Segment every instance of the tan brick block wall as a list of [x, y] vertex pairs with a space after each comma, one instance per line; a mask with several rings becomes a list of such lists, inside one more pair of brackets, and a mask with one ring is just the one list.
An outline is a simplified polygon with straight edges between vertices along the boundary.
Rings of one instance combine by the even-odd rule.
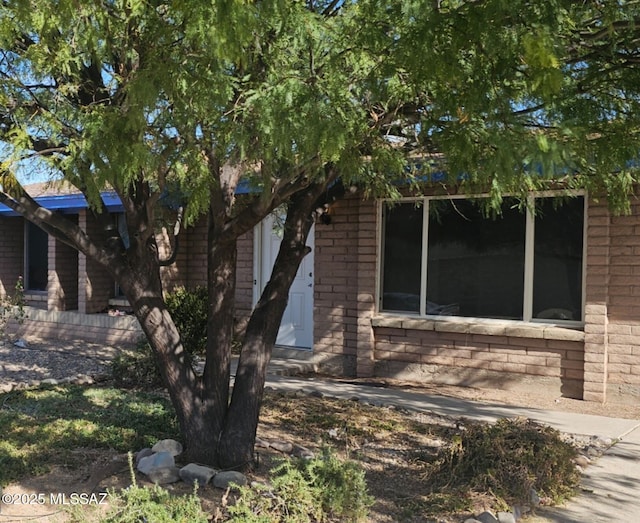
[[189, 289], [199, 285], [203, 286], [207, 286], [207, 218], [203, 217], [185, 231], [185, 238], [183, 239], [182, 248], [184, 252], [184, 258], [179, 262], [185, 264], [186, 270], [185, 284]]
[[636, 401], [640, 395], [640, 204], [632, 200], [631, 214], [623, 216], [612, 216], [610, 220], [610, 267], [607, 342], [607, 389], [611, 398], [625, 401], [625, 396]]
[[2, 249], [0, 249], [0, 295], [13, 294], [17, 280], [23, 274], [24, 268], [24, 220], [20, 217], [10, 217], [2, 216], [0, 219], [0, 238], [2, 238]]
[[[93, 260], [80, 253], [78, 256], [78, 311], [89, 314], [102, 311], [108, 307], [108, 300], [115, 295], [115, 284], [112, 278], [104, 268]], [[91, 215], [86, 211], [81, 211], [78, 219], [79, 226], [85, 230], [92, 238], [102, 239], [104, 233], [100, 230], [98, 225]]]
[[[78, 310], [78, 305], [79, 290], [78, 287], [79, 282], [78, 273], [78, 251], [49, 235], [48, 242], [48, 273], [47, 296], [47, 309], [51, 311]], [[77, 216], [70, 216], [69, 219], [75, 223], [78, 223]]]
[[[375, 201], [364, 202], [358, 197], [352, 196], [335, 203], [332, 208], [332, 221], [329, 225], [318, 223], [315, 227], [314, 335], [314, 352], [321, 360], [324, 354], [340, 354], [342, 363], [337, 368], [331, 369], [346, 375], [360, 374], [364, 376], [373, 374], [373, 333], [370, 320], [374, 307], [376, 240]], [[415, 360], [416, 356], [404, 356], [404, 358]]]

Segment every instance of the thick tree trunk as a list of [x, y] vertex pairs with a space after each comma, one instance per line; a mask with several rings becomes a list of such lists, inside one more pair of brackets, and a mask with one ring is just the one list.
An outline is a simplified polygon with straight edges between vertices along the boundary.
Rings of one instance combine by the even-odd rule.
[[289, 290], [303, 257], [310, 251], [305, 242], [313, 222], [312, 215], [315, 202], [321, 189], [317, 188], [294, 199], [289, 206], [280, 250], [276, 259], [270, 280], [267, 284], [251, 316], [246, 329], [232, 396], [218, 450], [218, 461], [222, 467], [240, 469], [245, 468], [252, 462], [254, 446], [267, 369], [282, 317], [287, 305]]

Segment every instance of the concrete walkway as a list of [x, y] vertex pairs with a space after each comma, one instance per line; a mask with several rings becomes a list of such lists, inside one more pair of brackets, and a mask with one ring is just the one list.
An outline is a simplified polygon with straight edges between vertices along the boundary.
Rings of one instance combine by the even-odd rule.
[[529, 519], [530, 522], [583, 523], [617, 523], [634, 522], [640, 520], [640, 420], [633, 420], [486, 403], [420, 393], [401, 389], [385, 388], [314, 378], [299, 378], [285, 375], [294, 368], [298, 370], [304, 369], [308, 362], [273, 358], [266, 385], [282, 391], [317, 391], [327, 396], [346, 399], [357, 397], [363, 400], [455, 417], [463, 417], [479, 421], [491, 422], [504, 417], [526, 417], [548, 425], [567, 433], [605, 437], [619, 441], [586, 470], [579, 495], [563, 507], [539, 509], [536, 517]]

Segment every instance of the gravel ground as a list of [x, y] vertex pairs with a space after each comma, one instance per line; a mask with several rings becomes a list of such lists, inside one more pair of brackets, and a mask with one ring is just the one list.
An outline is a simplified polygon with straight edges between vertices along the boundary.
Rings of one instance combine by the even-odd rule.
[[117, 348], [79, 341], [47, 340], [31, 338], [15, 342], [6, 340], [0, 343], [0, 392], [6, 392], [15, 388], [22, 388], [36, 385], [44, 380], [55, 380], [60, 382], [78, 380], [93, 380], [100, 379], [109, 374], [109, 362], [119, 352]]

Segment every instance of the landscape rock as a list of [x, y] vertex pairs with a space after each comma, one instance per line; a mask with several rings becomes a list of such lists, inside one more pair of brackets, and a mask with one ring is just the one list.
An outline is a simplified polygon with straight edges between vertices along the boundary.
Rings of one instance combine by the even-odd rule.
[[612, 439], [610, 438], [600, 436], [596, 438], [595, 443], [597, 445], [601, 447], [606, 447], [606, 448], [610, 447], [613, 443]]
[[148, 475], [153, 471], [160, 469], [165, 469], [175, 467], [174, 457], [168, 452], [158, 452], [140, 459], [136, 469], [143, 474]]
[[476, 518], [480, 523], [499, 523], [498, 519], [490, 512], [486, 511], [476, 516]]
[[268, 449], [271, 446], [269, 442], [260, 438], [256, 438], [255, 441], [255, 447]]
[[295, 444], [290, 452], [293, 456], [304, 459], [312, 459], [316, 456], [311, 450], [303, 446]]
[[216, 473], [215, 469], [193, 463], [190, 463], [179, 470], [179, 476], [184, 482], [192, 484], [196, 483], [200, 486], [206, 486]]
[[536, 506], [540, 505], [541, 501], [541, 499], [535, 489], [532, 488], [530, 491], [530, 499], [532, 506]]
[[78, 374], [74, 380], [73, 381], [74, 384], [81, 385], [89, 385], [94, 383], [94, 382], [93, 378], [87, 375], [82, 374]]
[[575, 464], [583, 468], [588, 466], [591, 462], [591, 461], [588, 457], [583, 455], [579, 455], [574, 459]]
[[177, 482], [181, 479], [178, 468], [174, 466], [172, 467], [164, 467], [151, 470], [147, 476], [149, 480], [156, 484], [161, 485], [173, 483]]
[[229, 488], [232, 483], [239, 486], [243, 486], [247, 484], [247, 478], [242, 473], [235, 471], [224, 471], [216, 474], [213, 478], [213, 485], [217, 488], [224, 489]]
[[59, 384], [59, 381], [53, 378], [46, 378], [41, 381], [41, 385], [48, 385], [55, 386]]
[[153, 452], [151, 448], [143, 448], [135, 454], [135, 464], [137, 467], [141, 459], [149, 456], [153, 455]]
[[165, 452], [169, 453], [174, 457], [179, 456], [183, 451], [183, 447], [181, 443], [175, 440], [171, 439], [167, 439], [156, 442], [151, 450], [156, 453]]
[[292, 443], [284, 441], [279, 441], [275, 440], [277, 441], [272, 441], [270, 444], [271, 448], [272, 448], [281, 452], [289, 454], [293, 451], [293, 447]]
[[499, 523], [516, 523], [516, 519], [514, 514], [510, 512], [506, 512], [502, 511], [496, 514]]

